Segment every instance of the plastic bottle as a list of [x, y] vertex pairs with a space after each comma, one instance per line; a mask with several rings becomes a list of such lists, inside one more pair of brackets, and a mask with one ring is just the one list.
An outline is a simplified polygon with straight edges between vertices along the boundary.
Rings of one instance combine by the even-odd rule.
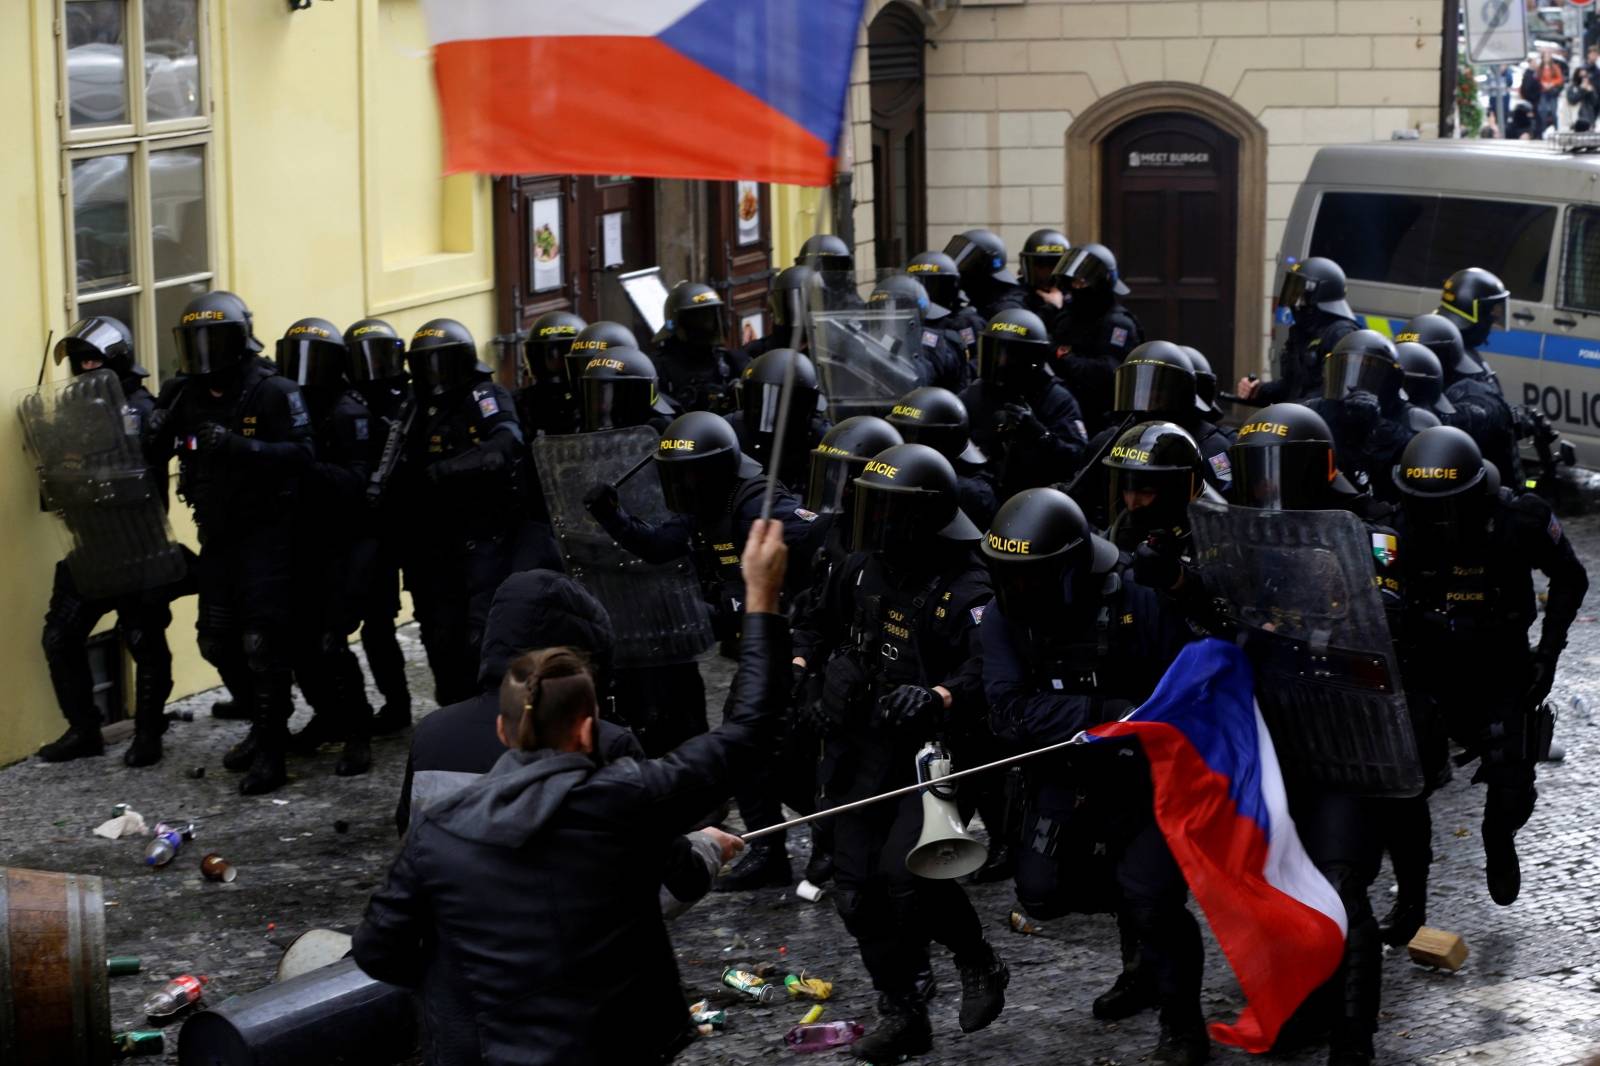
[[790, 1049], [798, 1053], [821, 1052], [853, 1043], [864, 1035], [866, 1029], [860, 1022], [853, 1020], [837, 1020], [799, 1025], [790, 1030], [784, 1038]]
[[161, 822], [155, 828], [155, 837], [147, 847], [144, 860], [147, 865], [160, 867], [167, 864], [175, 857], [185, 840], [193, 838], [193, 824], [179, 826]]
[[169, 981], [162, 990], [151, 995], [143, 1005], [144, 1013], [151, 1018], [167, 1017], [177, 1013], [200, 999], [209, 977], [184, 974]]

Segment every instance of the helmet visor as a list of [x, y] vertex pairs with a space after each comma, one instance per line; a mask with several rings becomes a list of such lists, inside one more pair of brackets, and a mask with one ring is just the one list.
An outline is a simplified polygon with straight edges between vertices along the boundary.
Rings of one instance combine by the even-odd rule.
[[202, 376], [231, 370], [239, 366], [246, 358], [249, 338], [248, 326], [241, 322], [213, 322], [201, 326], [175, 327], [174, 332], [181, 372], [191, 375]]
[[1054, 272], [1057, 277], [1071, 283], [1076, 287], [1110, 287], [1114, 281], [1113, 272], [1101, 259], [1085, 249], [1070, 250], [1059, 260]]
[[1380, 356], [1350, 352], [1333, 352], [1324, 359], [1324, 397], [1330, 400], [1340, 400], [1357, 391], [1364, 391], [1382, 397], [1392, 390], [1398, 372], [1393, 362]]
[[1114, 411], [1121, 413], [1134, 412], [1185, 415], [1195, 410], [1195, 383], [1191, 375], [1170, 364], [1136, 361], [1125, 363], [1116, 370], [1114, 380]]
[[529, 338], [524, 345], [524, 358], [527, 369], [533, 376], [542, 378], [554, 375], [564, 375], [567, 369], [567, 358], [576, 336], [571, 334], [542, 338]]
[[1059, 621], [1065, 605], [1064, 580], [1067, 568], [1079, 553], [1069, 552], [1062, 555], [1031, 561], [1001, 561], [991, 558], [987, 560], [992, 584], [999, 607], [1008, 621], [1025, 625], [1039, 625]]
[[378, 335], [369, 335], [355, 340], [349, 349], [349, 366], [351, 379], [356, 382], [388, 380], [402, 376], [405, 371], [405, 343], [401, 338]]
[[104, 321], [98, 321], [83, 330], [64, 337], [55, 345], [54, 360], [57, 364], [70, 360], [76, 365], [87, 359], [105, 362], [128, 354], [128, 345], [122, 333]]
[[586, 431], [637, 426], [646, 424], [655, 413], [656, 388], [654, 382], [646, 379], [604, 379], [586, 378], [581, 383], [584, 427]]
[[854, 457], [825, 454], [817, 449], [811, 452], [809, 477], [805, 500], [807, 509], [818, 513], [839, 514], [848, 512], [854, 491], [853, 482], [864, 469], [867, 460]]
[[726, 334], [722, 307], [717, 305], [686, 308], [679, 312], [677, 323], [682, 339], [688, 344], [707, 346], [723, 343]]
[[773, 324], [774, 333], [783, 330], [792, 330], [802, 322], [806, 305], [806, 294], [799, 288], [775, 290], [769, 293], [768, 304]]
[[1197, 492], [1193, 470], [1178, 469], [1127, 468], [1111, 466], [1109, 482], [1108, 512], [1114, 526], [1121, 515], [1130, 514], [1134, 525], [1143, 532], [1186, 526], [1187, 505]]
[[656, 464], [666, 506], [671, 511], [704, 519], [712, 519], [722, 514], [730, 503], [739, 458], [717, 450], [691, 459], [662, 461], [658, 455]]
[[858, 479], [855, 483], [855, 495], [851, 546], [854, 551], [887, 551], [907, 548], [933, 536], [946, 524], [933, 513], [938, 501], [937, 494], [920, 490], [893, 490]]
[[471, 381], [476, 377], [477, 355], [475, 348], [464, 343], [421, 350], [414, 349], [407, 355], [413, 378], [419, 386], [433, 392], [445, 391]]
[[1307, 441], [1268, 446], [1234, 447], [1229, 452], [1233, 475], [1232, 486], [1232, 503], [1267, 510], [1315, 509], [1323, 503], [1325, 493], [1336, 472], [1332, 447], [1325, 442]]
[[943, 252], [954, 261], [959, 272], [963, 274], [980, 271], [988, 271], [990, 267], [990, 257], [976, 244], [964, 236], [957, 234], [947, 244]]
[[1056, 253], [1025, 253], [1020, 257], [1023, 267], [1023, 282], [1029, 287], [1037, 289], [1047, 289], [1055, 287], [1055, 268], [1060, 259], [1060, 255]]
[[1276, 307], [1294, 311], [1303, 309], [1307, 302], [1308, 294], [1314, 290], [1315, 283], [1303, 274], [1298, 272], [1289, 272], [1285, 276], [1279, 291]]
[[[1480, 528], [1486, 516], [1487, 496], [1480, 485], [1463, 492], [1445, 495], [1433, 495], [1401, 492], [1401, 505], [1406, 518], [1406, 531], [1420, 539], [1438, 542], [1455, 542], [1469, 529]], [[1396, 469], [1396, 481], [1400, 480]]]
[[1043, 363], [1046, 345], [1018, 343], [988, 332], [978, 338], [978, 367], [980, 380], [1002, 390], [1020, 388], [1031, 373]]
[[276, 344], [276, 357], [283, 375], [303, 387], [324, 388], [343, 384], [345, 380], [346, 351], [343, 346], [305, 336], [282, 338]]

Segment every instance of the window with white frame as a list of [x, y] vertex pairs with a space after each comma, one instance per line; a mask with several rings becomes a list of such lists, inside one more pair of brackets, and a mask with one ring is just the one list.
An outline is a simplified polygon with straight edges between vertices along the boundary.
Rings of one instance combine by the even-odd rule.
[[61, 74], [58, 110], [61, 126], [68, 276], [67, 311], [73, 320], [101, 313], [122, 319], [135, 334], [143, 364], [160, 378], [173, 373], [175, 357], [171, 329], [187, 301], [213, 287], [215, 260], [210, 210], [212, 121], [207, 65], [206, 0], [59, 0], [57, 32]]

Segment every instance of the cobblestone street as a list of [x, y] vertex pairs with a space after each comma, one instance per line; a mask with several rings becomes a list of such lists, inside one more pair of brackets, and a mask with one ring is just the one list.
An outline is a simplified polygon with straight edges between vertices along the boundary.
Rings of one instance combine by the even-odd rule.
[[[210, 1003], [269, 982], [284, 945], [314, 926], [352, 929], [395, 852], [393, 808], [410, 736], [377, 740], [373, 773], [357, 779], [335, 778], [333, 751], [291, 763], [291, 785], [269, 797], [241, 798], [219, 758], [245, 727], [209, 718], [210, 694], [173, 705], [196, 713], [194, 722], [174, 721], [164, 762], [152, 770], [126, 770], [116, 744], [107, 757], [52, 767], [30, 760], [0, 771], [0, 855], [5, 865], [100, 874], [106, 881], [108, 953], [143, 957], [143, 973], [112, 980], [112, 1023], [119, 1030], [142, 1026], [139, 1002], [170, 976], [186, 972], [211, 976]], [[1600, 807], [1600, 727], [1581, 706], [1600, 703], [1600, 630], [1590, 606], [1579, 618], [1554, 691], [1564, 711], [1556, 737], [1568, 750], [1565, 763], [1541, 767], [1539, 808], [1519, 840], [1524, 872], [1522, 899], [1509, 909], [1493, 906], [1484, 887], [1478, 826], [1483, 795], [1461, 775], [1434, 800], [1436, 865], [1429, 924], [1463, 935], [1472, 953], [1459, 973], [1430, 972], [1394, 951], [1385, 964], [1380, 1063], [1577, 1065], [1600, 1050], [1600, 975], [1595, 813]], [[1036, 937], [1012, 934], [1004, 925], [1012, 897], [1006, 884], [970, 890], [1012, 972], [1007, 1010], [987, 1032], [963, 1037], [955, 1023], [960, 984], [947, 957], [935, 955], [942, 990], [935, 1002], [936, 1048], [923, 1063], [1128, 1064], [1140, 1062], [1156, 1042], [1153, 1014], [1110, 1026], [1092, 1019], [1089, 1002], [1114, 978], [1119, 966], [1114, 925], [1107, 916], [1049, 922]], [[729, 1009], [727, 1031], [697, 1042], [679, 1061], [704, 1066], [766, 1062], [783, 1055], [782, 1034], [805, 1013], [802, 1005], [755, 1006], [718, 987], [719, 971], [735, 962], [785, 964], [837, 982], [825, 1018], [872, 1020], [872, 991], [850, 941], [827, 900], [815, 905], [775, 890], [710, 898], [672, 927], [689, 998], [708, 997]], [[89, 831], [125, 801], [148, 819], [194, 820], [198, 834], [170, 867], [151, 871], [140, 863], [147, 838], [104, 841]], [[1204, 1006], [1210, 1019], [1231, 1019], [1242, 1006], [1238, 991], [1214, 942], [1209, 942]], [[1600, 518], [1573, 519], [1568, 527], [1593, 574], [1600, 571]], [[201, 879], [199, 858], [220, 852], [239, 868], [238, 880], [224, 886]], [[430, 691], [414, 629], [402, 632], [417, 694]], [[728, 681], [728, 663], [718, 660], [707, 668], [715, 708]], [[1391, 882], [1386, 870], [1373, 890], [1379, 915], [1389, 908]], [[1318, 1049], [1273, 1061], [1320, 1064], [1326, 1053]], [[1214, 1062], [1244, 1062], [1246, 1055], [1217, 1048]], [[165, 1061], [178, 1062], [175, 1026], [171, 1027]], [[793, 850], [797, 870], [805, 861], [800, 833]], [[433, 705], [418, 695], [418, 716]]]

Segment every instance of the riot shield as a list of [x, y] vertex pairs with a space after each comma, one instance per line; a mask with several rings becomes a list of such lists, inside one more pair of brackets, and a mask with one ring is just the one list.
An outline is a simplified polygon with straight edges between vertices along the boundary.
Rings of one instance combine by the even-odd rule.
[[[541, 436], [533, 441], [533, 454], [566, 571], [607, 607], [615, 632], [614, 666], [624, 668], [664, 665], [692, 660], [714, 644], [709, 613], [689, 557], [660, 565], [647, 563], [618, 546], [587, 510], [582, 501], [592, 485], [617, 482], [654, 453], [660, 437], [646, 426], [569, 435]], [[642, 520], [658, 522], [669, 517], [653, 462], [647, 462], [618, 486], [623, 509]]]
[[921, 355], [922, 316], [914, 305], [881, 303], [862, 310], [813, 311], [810, 316], [812, 350], [831, 418], [836, 422], [850, 416], [864, 414], [883, 416], [900, 396], [926, 382], [926, 361]]
[[1197, 560], [1208, 592], [1226, 602], [1228, 614], [1248, 635], [1245, 646], [1256, 672], [1255, 693], [1287, 780], [1309, 781], [1340, 791], [1373, 796], [1404, 797], [1421, 792], [1423, 775], [1381, 599], [1374, 582], [1373, 538], [1358, 517], [1345, 511], [1266, 511], [1201, 499], [1190, 506]]
[[186, 571], [185, 555], [172, 538], [166, 515], [164, 474], [149, 470], [140, 443], [141, 419], [126, 403], [118, 377], [111, 370], [98, 370], [22, 393], [17, 403], [27, 442], [36, 460], [44, 505], [61, 517], [65, 556], [78, 593], [90, 599], [108, 599], [180, 581]]

